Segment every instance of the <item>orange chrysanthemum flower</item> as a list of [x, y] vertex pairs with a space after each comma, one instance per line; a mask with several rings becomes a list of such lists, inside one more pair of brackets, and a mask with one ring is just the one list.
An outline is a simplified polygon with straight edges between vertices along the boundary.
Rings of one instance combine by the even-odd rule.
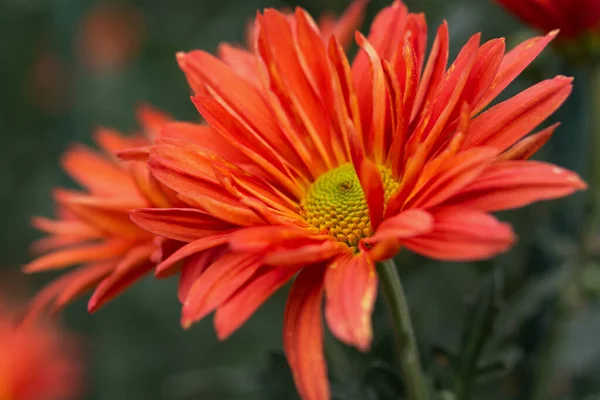
[[215, 311], [215, 329], [222, 340], [236, 330], [268, 297], [295, 276], [285, 313], [284, 346], [300, 395], [306, 399], [328, 399], [329, 391], [323, 355], [321, 304], [325, 295], [325, 318], [331, 331], [343, 342], [367, 351], [372, 337], [370, 318], [378, 285], [374, 263], [391, 257], [402, 247], [438, 260], [475, 260], [489, 258], [510, 248], [515, 239], [510, 226], [495, 219], [489, 212], [520, 207], [539, 200], [558, 198], [586, 187], [576, 174], [547, 163], [526, 160], [549, 139], [556, 125], [526, 136], [559, 107], [571, 91], [571, 79], [561, 76], [540, 83], [482, 112], [556, 36], [535, 37], [506, 53], [503, 38], [480, 44], [480, 35], [472, 36], [448, 69], [448, 25], [441, 24], [426, 63], [426, 23], [422, 14], [411, 14], [399, 0], [377, 15], [368, 38], [355, 34], [361, 50], [351, 65], [335, 36], [324, 42], [316, 23], [300, 8], [290, 17], [270, 9], [256, 17], [253, 52], [240, 51], [236, 62], [222, 61], [203, 51], [177, 54], [178, 61], [195, 93], [192, 101], [216, 133], [213, 138], [162, 141], [151, 147], [148, 165], [153, 175], [192, 207], [135, 209], [130, 216], [141, 228], [168, 238], [189, 242], [156, 268], [158, 276], [176, 271], [184, 259], [179, 295], [183, 302], [182, 322], [185, 327]]
[[71, 337], [60, 331], [56, 327], [41, 323], [31, 324], [18, 324], [15, 314], [8, 309], [5, 304], [0, 304], [0, 400], [63, 400], [79, 398], [82, 379], [81, 367], [77, 351]]
[[600, 34], [600, 3], [596, 0], [496, 0], [523, 21], [529, 25], [544, 32], [549, 32], [556, 29], [560, 29], [560, 34], [561, 38], [574, 38], [581, 35], [589, 33]]
[[[63, 167], [73, 180], [83, 187], [84, 191], [57, 189], [54, 194], [57, 205], [57, 216], [55, 220], [39, 217], [33, 219], [33, 226], [50, 235], [34, 243], [33, 250], [44, 254], [24, 267], [26, 273], [63, 269], [78, 264], [82, 265], [58, 278], [39, 293], [32, 302], [30, 317], [48, 307], [57, 310], [87, 290], [96, 287], [89, 303], [89, 310], [94, 311], [151, 270], [163, 257], [177, 248], [177, 243], [157, 237], [141, 229], [129, 220], [128, 211], [141, 207], [171, 207], [180, 204], [171, 191], [158, 182], [149, 174], [145, 165], [144, 147], [151, 143], [150, 139], [166, 126], [164, 135], [168, 137], [171, 131], [168, 127], [176, 126], [179, 137], [193, 131], [193, 136], [198, 136], [209, 128], [199, 125], [168, 122], [168, 117], [146, 107], [140, 109], [139, 116], [145, 135], [126, 137], [112, 130], [100, 128], [94, 137], [103, 153], [94, 151], [82, 145], [76, 145], [65, 154], [62, 160]], [[122, 152], [132, 158], [140, 156], [144, 162], [124, 162], [116, 159], [116, 152]]]
[[[191, 239], [185, 234], [174, 241], [143, 231], [129, 219], [128, 210], [147, 207], [172, 207], [185, 204], [150, 174], [145, 165], [149, 152], [149, 145], [155, 141], [168, 143], [172, 140], [182, 140], [197, 144], [208, 150], [215, 151], [240, 165], [250, 161], [237, 148], [225, 149], [229, 143], [215, 134], [210, 126], [183, 122], [173, 122], [165, 115], [144, 106], [137, 115], [145, 134], [129, 138], [112, 130], [100, 129], [95, 138], [103, 153], [98, 153], [83, 146], [76, 146], [63, 157], [63, 167], [74, 180], [85, 188], [86, 192], [56, 190], [54, 196], [58, 206], [57, 220], [36, 217], [32, 222], [36, 228], [51, 235], [33, 244], [34, 251], [45, 254], [24, 267], [24, 271], [28, 273], [60, 269], [79, 264], [83, 265], [59, 278], [38, 294], [32, 303], [29, 316], [33, 317], [49, 306], [56, 311], [90, 288], [97, 286], [88, 304], [89, 311], [94, 311], [153, 269], [160, 260]], [[338, 19], [325, 14], [321, 22], [322, 30], [348, 44], [354, 30], [362, 21], [367, 0], [355, 0]], [[258, 72], [248, 69], [250, 55], [246, 50], [223, 44], [219, 50], [220, 58], [240, 68], [239, 73], [258, 78]], [[192, 236], [218, 233], [231, 225], [208, 217]]]

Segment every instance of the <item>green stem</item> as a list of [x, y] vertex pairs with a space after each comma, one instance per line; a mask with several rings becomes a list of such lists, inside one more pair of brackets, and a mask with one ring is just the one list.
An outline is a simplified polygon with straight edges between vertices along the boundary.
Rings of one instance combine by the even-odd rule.
[[553, 320], [548, 330], [547, 340], [542, 347], [537, 365], [538, 374], [533, 389], [532, 400], [548, 400], [552, 398], [552, 386], [556, 355], [574, 310], [573, 299], [581, 294], [582, 276], [588, 263], [592, 256], [590, 252], [590, 244], [595, 236], [600, 218], [600, 64], [586, 70], [587, 74], [587, 90], [591, 91], [588, 97], [589, 133], [588, 141], [590, 150], [588, 154], [588, 182], [590, 186], [587, 195], [583, 218], [583, 222], [579, 236], [578, 251], [574, 260], [566, 263], [568, 275], [560, 292]]
[[428, 400], [428, 392], [422, 368], [417, 344], [410, 316], [410, 313], [405, 293], [395, 264], [392, 258], [383, 262], [378, 265], [378, 274], [380, 279], [382, 291], [388, 304], [390, 317], [392, 321], [395, 340], [401, 365], [401, 371], [409, 400]]

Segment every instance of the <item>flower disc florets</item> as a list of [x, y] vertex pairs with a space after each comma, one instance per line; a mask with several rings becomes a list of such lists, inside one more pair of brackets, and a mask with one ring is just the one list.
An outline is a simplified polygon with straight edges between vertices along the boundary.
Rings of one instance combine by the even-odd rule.
[[[301, 203], [301, 213], [307, 222], [351, 247], [356, 247], [361, 239], [371, 236], [373, 232], [369, 217], [369, 211], [363, 190], [352, 164], [347, 163], [320, 176], [311, 186]], [[381, 165], [379, 169], [384, 187], [386, 200], [398, 189], [399, 184], [392, 176], [391, 171]]]

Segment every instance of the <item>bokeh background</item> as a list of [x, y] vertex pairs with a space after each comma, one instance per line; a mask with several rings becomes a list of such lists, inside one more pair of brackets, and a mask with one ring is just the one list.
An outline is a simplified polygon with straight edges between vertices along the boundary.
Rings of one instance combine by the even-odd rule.
[[[199, 119], [189, 99], [189, 91], [174, 59], [175, 51], [202, 48], [213, 52], [220, 41], [242, 43], [247, 22], [259, 8], [303, 6], [316, 17], [325, 11], [341, 12], [349, 0], [175, 0], [171, 1], [1, 0], [0, 7], [0, 205], [2, 225], [0, 236], [0, 283], [21, 289], [21, 294], [30, 295], [53, 276], [21, 276], [18, 269], [30, 259], [28, 244], [39, 236], [30, 226], [31, 215], [52, 215], [50, 195], [53, 186], [73, 186], [57, 164], [61, 153], [73, 142], [91, 143], [91, 134], [98, 125], [133, 133], [136, 128], [133, 109], [141, 103], [149, 103], [183, 120]], [[521, 240], [515, 249], [492, 262], [473, 264], [442, 264], [407, 254], [400, 255], [401, 275], [405, 279], [424, 361], [441, 392], [450, 383], [460, 356], [463, 331], [480, 313], [497, 317], [486, 346], [476, 393], [479, 399], [530, 399], [533, 379], [540, 367], [539, 355], [555, 306], [555, 295], [563, 283], [562, 262], [577, 244], [572, 238], [581, 220], [581, 195], [501, 215], [514, 223]], [[221, 344], [216, 340], [209, 317], [188, 331], [181, 330], [175, 280], [157, 281], [147, 278], [91, 317], [86, 312], [85, 299], [76, 302], [61, 315], [64, 324], [84, 337], [88, 362], [86, 399], [168, 400], [185, 399], [296, 399], [281, 349], [282, 314], [287, 288], [271, 299], [240, 331]], [[586, 290], [573, 298], [575, 310], [559, 346], [553, 390], [560, 399], [600, 400], [600, 310], [595, 295], [600, 286], [596, 264], [586, 269]], [[340, 399], [397, 399], [402, 385], [390, 366], [391, 340], [384, 305], [378, 303], [374, 320], [376, 336], [372, 353], [362, 356], [329, 338], [327, 352], [335, 396]], [[532, 34], [490, 0], [406, 0], [412, 11], [425, 11], [432, 36], [443, 19], [449, 20], [453, 56], [474, 32], [483, 31], [483, 39], [505, 36], [510, 47]], [[574, 93], [554, 119], [564, 122], [540, 157], [581, 172], [585, 160], [585, 116], [593, 111], [587, 101], [590, 88], [576, 79]], [[505, 93], [504, 98], [540, 80], [559, 74], [580, 76], [580, 71], [563, 64], [549, 49]], [[363, 32], [378, 9], [388, 4], [389, 0], [371, 0]]]

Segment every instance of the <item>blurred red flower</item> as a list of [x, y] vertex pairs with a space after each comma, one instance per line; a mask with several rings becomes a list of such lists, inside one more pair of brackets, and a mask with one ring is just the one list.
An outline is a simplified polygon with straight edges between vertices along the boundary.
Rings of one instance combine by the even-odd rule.
[[589, 33], [600, 34], [600, 1], [596, 0], [496, 0], [524, 22], [529, 25], [545, 33], [559, 28], [561, 38], [574, 38], [583, 34]]
[[0, 400], [64, 400], [81, 398], [82, 381], [83, 375], [76, 341], [72, 336], [61, 331], [55, 326], [40, 322], [23, 324], [17, 323], [16, 314], [0, 301]]

